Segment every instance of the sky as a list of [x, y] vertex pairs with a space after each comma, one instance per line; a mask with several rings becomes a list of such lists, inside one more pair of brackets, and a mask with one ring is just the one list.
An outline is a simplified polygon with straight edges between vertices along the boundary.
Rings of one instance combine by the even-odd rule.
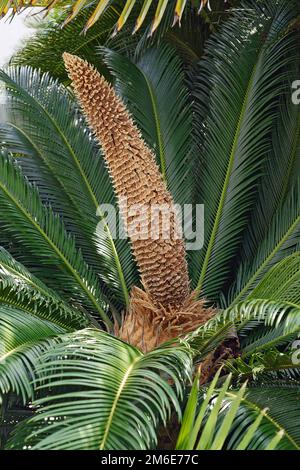
[[22, 45], [22, 44], [27, 36], [28, 38], [33, 31], [29, 26], [25, 24], [25, 21], [28, 16], [28, 10], [20, 14], [15, 16], [12, 20], [7, 16], [0, 20], [0, 67], [4, 66], [7, 62], [15, 50]]

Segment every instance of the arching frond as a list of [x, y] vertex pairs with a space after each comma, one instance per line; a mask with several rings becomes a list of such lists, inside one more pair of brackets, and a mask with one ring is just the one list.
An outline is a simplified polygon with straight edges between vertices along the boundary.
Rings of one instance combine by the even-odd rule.
[[38, 389], [42, 390], [51, 387], [52, 394], [35, 402], [39, 409], [35, 416], [17, 430], [10, 443], [10, 448], [19, 448], [24, 445], [31, 445], [35, 449], [82, 449], [106, 450], [143, 449], [150, 448], [156, 441], [156, 428], [159, 421], [166, 423], [172, 408], [180, 415], [179, 397], [181, 398], [185, 381], [190, 379], [192, 363], [189, 349], [185, 343], [163, 347], [145, 355], [123, 342], [101, 331], [84, 330], [68, 336], [51, 351], [46, 352], [37, 370], [39, 376]]
[[245, 357], [257, 352], [271, 349], [280, 344], [285, 344], [293, 339], [297, 338], [300, 332], [300, 304], [296, 304], [272, 299], [258, 299], [254, 298], [237, 304], [229, 308], [219, 312], [210, 320], [204, 325], [199, 327], [192, 333], [185, 338], [193, 349], [196, 360], [201, 360], [205, 357], [205, 353], [209, 352], [217, 346], [223, 340], [230, 337], [231, 327], [236, 326], [242, 341], [242, 353]]
[[48, 321], [26, 313], [20, 309], [3, 304], [0, 307], [0, 396], [10, 392], [14, 392], [22, 399], [24, 404], [33, 397], [33, 392], [32, 381], [35, 376], [35, 367], [40, 357], [48, 348], [52, 347], [59, 337], [65, 333], [65, 329], [55, 324]]
[[[271, 383], [263, 383], [260, 385], [248, 387], [246, 396], [242, 407], [239, 411], [232, 436], [227, 445], [228, 449], [235, 448], [237, 441], [243, 433], [247, 432], [249, 425], [249, 411], [256, 414], [258, 410], [268, 409], [264, 418], [254, 436], [249, 449], [254, 450], [260, 450], [265, 448], [273, 437], [276, 431], [282, 433], [282, 438], [277, 447], [278, 450], [299, 450], [300, 446], [300, 435], [298, 423], [300, 412], [300, 403], [299, 386], [283, 382], [279, 384], [275, 382]], [[236, 397], [237, 392], [233, 390], [229, 392], [229, 397]]]
[[[276, 303], [285, 303], [290, 306], [291, 311], [286, 318], [284, 311], [281, 318], [278, 310], [278, 321], [273, 328], [273, 324], [263, 325], [260, 321], [257, 323], [242, 324], [241, 335], [245, 337], [242, 342], [243, 354], [248, 356], [258, 351], [262, 348], [267, 349], [273, 346], [283, 344], [294, 338], [300, 333], [297, 322], [298, 310], [300, 303], [299, 289], [300, 277], [300, 256], [298, 251], [275, 265], [262, 279], [257, 286], [247, 298], [247, 302], [257, 299], [269, 299]], [[288, 325], [290, 321], [290, 328]]]
[[257, 286], [248, 297], [248, 299], [263, 298], [271, 298], [274, 300], [288, 302], [295, 305], [300, 303], [300, 252], [298, 251], [285, 258], [270, 269]]
[[237, 274], [236, 281], [231, 293], [231, 303], [233, 304], [247, 298], [250, 294], [252, 297], [252, 291], [268, 272], [272, 267], [298, 249], [300, 230], [300, 213], [299, 209], [300, 205], [299, 199], [300, 195], [300, 179], [290, 191], [283, 205], [279, 207], [274, 216], [265, 238], [259, 247], [256, 254], [253, 259], [249, 258], [245, 262], [241, 264]]
[[[204, 137], [203, 148], [205, 163], [199, 185], [197, 201], [205, 204], [206, 216], [204, 249], [190, 253], [192, 279], [196, 289], [203, 292], [210, 300], [218, 300], [220, 291], [228, 281], [231, 263], [239, 248], [243, 232], [247, 226], [248, 218], [255, 199], [257, 185], [260, 178], [266, 152], [270, 145], [269, 133], [277, 116], [276, 105], [281, 93], [287, 64], [292, 62], [297, 49], [295, 37], [287, 30], [295, 15], [294, 2], [260, 2], [248, 1], [242, 3], [242, 8], [237, 10], [226, 23], [219, 34], [210, 39], [206, 52], [206, 57], [202, 66], [202, 74], [198, 78], [203, 86], [198, 88], [200, 94], [199, 101], [207, 102], [207, 93], [210, 93], [210, 109], [203, 127]], [[207, 87], [207, 75], [211, 78]]]
[[[291, 97], [292, 83], [298, 76], [298, 71], [300, 67], [300, 57], [297, 56], [292, 67], [289, 71], [289, 80], [286, 81], [286, 86], [283, 91], [279, 106], [280, 110], [276, 124], [273, 129], [272, 136], [272, 146], [267, 159], [265, 173], [261, 181], [259, 191], [257, 204], [254, 208], [249, 227], [243, 241], [241, 264], [249, 264], [249, 259], [253, 259], [260, 245], [266, 237], [269, 237], [270, 226], [276, 212], [283, 209], [283, 204], [289, 194], [291, 188], [296, 184], [300, 176], [300, 109], [292, 101]], [[295, 31], [295, 38], [297, 38], [297, 32]], [[238, 294], [238, 290], [232, 293]]]
[[[258, 435], [262, 436], [267, 426], [269, 433], [260, 444], [259, 448], [265, 450], [274, 450], [282, 440], [285, 434], [285, 429], [273, 421], [268, 414], [267, 408], [255, 407], [250, 407], [247, 401], [247, 393], [246, 382], [237, 390], [232, 390], [231, 375], [227, 376], [223, 386], [218, 387], [217, 383], [219, 378], [220, 369], [207, 389], [199, 390], [199, 375], [195, 379], [185, 410], [182, 424], [176, 446], [176, 450], [227, 450], [229, 440], [232, 444], [230, 449], [243, 450], [251, 448], [256, 444]], [[240, 433], [240, 418], [242, 414], [248, 426]], [[293, 442], [286, 441], [285, 444], [295, 448]]]
[[0, 304], [10, 305], [13, 307], [43, 319], [48, 320], [69, 331], [86, 327], [90, 325], [90, 321], [83, 311], [78, 311], [74, 308], [70, 308], [57, 293], [48, 288], [45, 284], [32, 274], [22, 265], [12, 258], [12, 257], [7, 251], [0, 247]]
[[38, 258], [43, 264], [45, 277], [53, 275], [52, 269], [61, 283], [61, 292], [67, 292], [69, 296], [90, 307], [91, 311], [97, 312], [107, 325], [112, 324], [104, 311], [105, 305], [102, 299], [102, 294], [95, 275], [83, 260], [80, 251], [76, 250], [74, 240], [71, 236], [67, 235], [61, 218], [50, 209], [42, 205], [37, 188], [25, 180], [20, 170], [6, 154], [0, 154], [0, 201], [1, 217], [5, 224], [4, 230], [24, 248], [22, 253], [23, 257], [31, 260]]

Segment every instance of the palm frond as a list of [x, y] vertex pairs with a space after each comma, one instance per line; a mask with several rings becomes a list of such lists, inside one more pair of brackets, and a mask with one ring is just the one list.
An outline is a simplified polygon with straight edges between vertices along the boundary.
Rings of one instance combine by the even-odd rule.
[[[260, 350], [260, 348], [266, 349], [276, 345], [284, 344], [297, 336], [300, 332], [297, 324], [297, 309], [300, 304], [299, 288], [300, 278], [300, 256], [298, 251], [292, 255], [283, 259], [282, 261], [278, 263], [265, 275], [257, 286], [248, 297], [247, 300], [256, 299], [271, 299], [276, 302], [283, 302], [288, 304], [291, 308], [296, 310], [287, 316], [283, 315], [282, 320], [277, 322], [276, 326], [270, 325], [264, 326], [261, 322], [244, 324], [240, 334], [245, 337], [242, 342], [244, 356], [248, 356]], [[291, 323], [289, 328], [289, 321]]]
[[248, 297], [248, 299], [259, 298], [271, 298], [274, 300], [288, 302], [295, 305], [300, 303], [300, 252], [298, 251], [285, 258], [270, 269], [257, 286]]
[[256, 352], [272, 349], [278, 345], [285, 344], [298, 337], [300, 330], [300, 304], [270, 299], [260, 299], [254, 298], [236, 304], [218, 313], [204, 325], [198, 328], [192, 333], [186, 337], [186, 341], [190, 344], [194, 351], [194, 356], [196, 360], [203, 360], [206, 354], [215, 348], [223, 340], [230, 338], [231, 330], [234, 325], [237, 328], [242, 344], [243, 357], [247, 357]]
[[6, 394], [10, 392], [14, 392], [22, 399], [24, 404], [33, 397], [33, 393], [32, 380], [35, 375], [35, 367], [42, 353], [52, 346], [66, 330], [51, 322], [26, 313], [17, 307], [1, 304], [0, 307], [0, 395]]
[[35, 32], [34, 36], [29, 38], [24, 45], [11, 59], [10, 64], [16, 66], [30, 66], [43, 72], [50, 72], [52, 76], [63, 82], [69, 82], [62, 58], [63, 52], [67, 51], [71, 53], [82, 55], [108, 78], [107, 69], [97, 54], [96, 49], [100, 44], [104, 45], [112, 32], [121, 9], [116, 5], [107, 9], [103, 15], [101, 21], [96, 23], [83, 36], [81, 33], [88, 18], [92, 10], [90, 7], [79, 12], [74, 22], [66, 24], [62, 29], [62, 26], [66, 18], [66, 14], [50, 17], [48, 21], [43, 27]]
[[[286, 324], [291, 320], [287, 314], [287, 320], [283, 319], [281, 323], [275, 324], [273, 327], [259, 321], [257, 325], [246, 324], [240, 331], [240, 339], [242, 351], [242, 359], [251, 359], [253, 355], [258, 354], [262, 351], [262, 352], [271, 350], [275, 347], [285, 346], [298, 337], [300, 332], [299, 324], [297, 324], [292, 328], [287, 328]], [[299, 315], [298, 311], [295, 315]]]
[[101, 275], [101, 279], [113, 298], [123, 306], [128, 304], [128, 292], [132, 284], [138, 284], [138, 276], [128, 242], [114, 235], [105, 218], [103, 220], [106, 229], [104, 233], [97, 229], [102, 214], [100, 205], [108, 203], [115, 205], [115, 200], [109, 176], [100, 151], [89, 133], [73, 99], [67, 90], [48, 76], [28, 68], [19, 68], [0, 73], [0, 77], [6, 85], [10, 99], [7, 105], [9, 129], [5, 125], [1, 132], [5, 147], [10, 151], [17, 149], [26, 156], [19, 160], [25, 174], [38, 185], [41, 195], [55, 210], [63, 215], [66, 226], [70, 225], [70, 231], [76, 235], [76, 240], [87, 262]]
[[[251, 219], [248, 230], [244, 238], [241, 257], [242, 264], [246, 264], [246, 260], [253, 259], [260, 245], [269, 233], [270, 225], [275, 214], [285, 201], [291, 187], [295, 185], [300, 176], [300, 112], [299, 107], [294, 105], [290, 96], [292, 83], [287, 81], [283, 96], [279, 103], [280, 111], [276, 125], [273, 130], [272, 137], [272, 146], [267, 161], [265, 173], [260, 184], [258, 200]], [[300, 61], [298, 56], [289, 73], [291, 81], [298, 76], [298, 71], [300, 68]], [[297, 32], [295, 31], [295, 38], [297, 38]]]
[[[35, 416], [26, 423], [27, 430], [22, 426], [16, 431], [10, 443], [10, 448], [19, 448], [24, 445], [30, 445], [35, 449], [72, 449], [117, 450], [150, 448], [156, 441], [156, 428], [159, 421], [166, 423], [173, 406], [180, 416], [179, 400], [182, 396], [185, 381], [190, 378], [192, 366], [189, 349], [185, 343], [163, 347], [144, 355], [140, 351], [101, 331], [84, 330], [63, 338], [62, 342], [51, 351], [46, 352], [37, 368], [39, 378], [37, 390], [43, 390], [50, 386], [53, 392], [50, 396], [37, 400], [34, 405], [39, 407]], [[172, 388], [169, 381], [175, 384]]]
[[[235, 450], [245, 450], [252, 447], [257, 439], [257, 434], [260, 434], [267, 424], [273, 423], [267, 413], [267, 409], [262, 409], [258, 407], [254, 410], [250, 410], [243, 404], [247, 399], [246, 381], [238, 390], [232, 390], [231, 381], [231, 375], [228, 375], [222, 387], [216, 386], [220, 375], [220, 370], [219, 370], [207, 390], [199, 390], [199, 376], [196, 377], [186, 406], [180, 431], [176, 447], [177, 450], [219, 450], [226, 449], [228, 440], [235, 442], [231, 448]], [[278, 445], [284, 436], [284, 430], [274, 423], [273, 430], [273, 435], [268, 436], [260, 447], [265, 450], [274, 450]], [[247, 422], [247, 428], [243, 433], [239, 433], [238, 420], [239, 422], [242, 411]]]
[[[249, 378], [259, 382], [268, 381], [280, 381], [285, 380], [294, 383], [300, 379], [300, 363], [298, 363], [298, 350], [289, 348], [287, 351], [282, 352], [275, 348], [266, 351], [258, 352], [254, 351], [251, 355], [244, 357], [239, 357], [226, 362], [226, 368], [234, 375], [244, 379]], [[293, 360], [293, 354], [296, 352], [297, 357], [297, 361]]]
[[31, 314], [40, 318], [48, 320], [69, 331], [75, 329], [83, 328], [89, 326], [91, 322], [83, 311], [78, 311], [74, 308], [70, 308], [57, 293], [49, 288], [35, 276], [30, 273], [25, 267], [12, 258], [12, 257], [7, 251], [0, 247], [0, 304], [7, 304]]
[[[205, 203], [206, 215], [205, 238], [204, 249], [190, 253], [191, 275], [196, 289], [203, 292], [210, 300], [217, 300], [220, 292], [226, 282], [231, 268], [230, 264], [239, 249], [242, 235], [247, 225], [249, 214], [254, 203], [257, 187], [261, 174], [266, 152], [270, 145], [269, 133], [277, 116], [276, 105], [282, 91], [282, 84], [286, 75], [286, 65], [292, 62], [297, 49], [294, 36], [288, 31], [288, 27], [295, 16], [295, 3], [281, 1], [272, 4], [266, 1], [258, 3], [250, 0], [242, 3], [242, 8], [234, 12], [232, 16], [223, 26], [220, 33], [210, 39], [202, 69], [202, 73], [198, 78], [203, 85], [198, 98], [199, 103], [207, 101], [207, 93], [210, 93], [210, 110], [203, 125], [205, 162], [202, 177], [199, 181], [197, 201]], [[210, 78], [209, 86], [205, 86], [207, 74]]]
[[198, 362], [204, 359], [208, 354], [219, 346], [223, 342], [227, 339], [230, 338], [233, 325], [234, 325], [234, 321], [231, 320], [227, 321], [222, 317], [221, 311], [216, 317], [210, 320], [185, 337], [185, 339], [193, 350], [194, 361]]
[[287, 257], [298, 249], [300, 230], [300, 214], [299, 210], [300, 182], [300, 178], [291, 190], [284, 204], [280, 206], [275, 214], [268, 232], [265, 238], [260, 246], [254, 259], [244, 262], [241, 266], [237, 274], [236, 282], [231, 293], [231, 304], [238, 302], [248, 296], [252, 295], [252, 291], [268, 272], [273, 267], [280, 261]]
[[112, 50], [104, 50], [104, 60], [112, 73], [116, 78], [115, 89], [120, 95], [134, 117], [136, 122], [139, 127], [146, 142], [156, 155], [160, 170], [169, 190], [177, 203], [190, 202], [189, 191], [190, 193], [189, 166], [188, 156], [191, 144], [191, 122], [192, 116], [187, 91], [185, 87], [182, 65], [178, 57], [171, 48], [164, 45], [146, 51], [139, 59], [132, 61]]
[[[299, 450], [300, 446], [300, 436], [298, 423], [300, 411], [300, 403], [299, 386], [286, 383], [275, 383], [263, 383], [260, 385], [253, 385], [248, 387], [246, 396], [243, 403], [244, 406], [240, 408], [239, 413], [235, 422], [236, 426], [231, 437], [227, 445], [228, 449], [235, 448], [237, 440], [248, 430], [249, 422], [249, 410], [255, 413], [259, 410], [267, 409], [265, 416], [254, 436], [253, 440], [249, 446], [249, 450], [260, 450], [265, 448], [274, 436], [274, 431], [281, 432], [283, 436], [277, 448], [279, 450]], [[236, 398], [237, 392], [233, 390], [228, 395]]]
[[84, 261], [80, 252], [75, 247], [74, 239], [66, 233], [61, 218], [50, 209], [42, 205], [37, 189], [24, 178], [20, 170], [9, 156], [0, 154], [0, 200], [1, 216], [5, 225], [4, 230], [23, 247], [23, 258], [32, 263], [33, 258], [43, 262], [43, 273], [46, 278], [53, 275], [52, 268], [61, 283], [59, 288], [69, 297], [73, 298], [90, 307], [92, 311], [97, 312], [107, 325], [112, 325], [105, 311], [106, 306], [102, 298], [102, 294], [96, 276]]

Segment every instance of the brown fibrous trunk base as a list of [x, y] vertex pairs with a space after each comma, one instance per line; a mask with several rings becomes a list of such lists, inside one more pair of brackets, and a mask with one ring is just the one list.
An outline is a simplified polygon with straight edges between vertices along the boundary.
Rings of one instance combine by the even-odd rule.
[[117, 327], [115, 333], [123, 340], [145, 352], [150, 351], [158, 346], [175, 338], [181, 337], [188, 333], [193, 331], [213, 317], [216, 311], [212, 308], [206, 306], [204, 299], [197, 300], [195, 293], [191, 293], [182, 306], [177, 308], [173, 306], [165, 307], [154, 302], [148, 293], [134, 286], [131, 293], [131, 297], [130, 308], [126, 315], [121, 328]]

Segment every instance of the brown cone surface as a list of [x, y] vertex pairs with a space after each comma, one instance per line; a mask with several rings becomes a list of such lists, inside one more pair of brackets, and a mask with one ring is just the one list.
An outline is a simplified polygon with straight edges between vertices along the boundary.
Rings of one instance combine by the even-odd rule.
[[[108, 167], [120, 204], [121, 214], [128, 227], [132, 227], [132, 222], [138, 222], [137, 217], [131, 213], [131, 208], [137, 204], [142, 204], [146, 209], [147, 216], [143, 223], [140, 232], [146, 233], [146, 240], [131, 235], [132, 246], [138, 265], [145, 290], [150, 297], [153, 305], [167, 307], [172, 306], [180, 309], [190, 295], [188, 273], [183, 240], [178, 237], [178, 221], [174, 212], [172, 199], [163, 181], [153, 154], [141, 137], [140, 133], [131, 118], [122, 101], [118, 98], [113, 89], [93, 67], [83, 60], [75, 56], [65, 53], [64, 60], [76, 94], [91, 127], [102, 146]], [[160, 222], [157, 240], [151, 237], [149, 224], [151, 208], [155, 205], [164, 206], [171, 210], [170, 236], [165, 237]], [[122, 204], [125, 197], [128, 205]], [[124, 326], [124, 337], [126, 335]]]
[[204, 300], [196, 300], [195, 294], [191, 293], [179, 310], [173, 307], [165, 308], [155, 306], [147, 293], [134, 286], [131, 293], [131, 298], [130, 309], [120, 330], [117, 329], [116, 333], [121, 339], [139, 348], [144, 352], [148, 352], [163, 343], [186, 334], [194, 330], [207, 321], [215, 314], [215, 310], [211, 308], [206, 308]]

